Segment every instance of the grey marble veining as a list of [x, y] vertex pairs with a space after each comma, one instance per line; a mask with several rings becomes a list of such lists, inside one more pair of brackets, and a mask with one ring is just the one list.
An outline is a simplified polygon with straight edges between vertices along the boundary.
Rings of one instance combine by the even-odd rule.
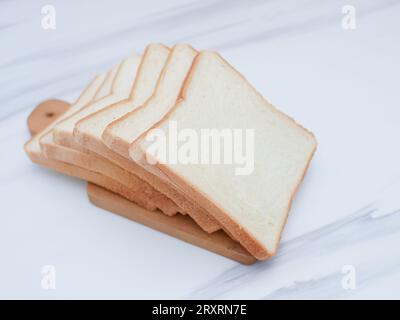
[[[268, 263], [258, 263], [251, 267], [236, 266], [211, 279], [209, 283], [189, 294], [186, 298], [240, 298], [244, 288], [254, 288], [254, 284], [261, 281], [266, 285], [257, 289], [261, 292], [252, 292], [251, 299], [259, 295], [266, 299], [281, 298], [342, 298], [353, 293], [346, 290], [340, 285], [343, 275], [340, 268], [320, 277], [310, 279], [303, 281], [293, 280], [293, 276], [289, 275], [283, 277], [279, 287], [262, 296], [262, 290], [271, 290], [268, 280], [289, 265], [299, 269], [312, 269], [315, 261], [323, 259], [332, 260], [342, 252], [354, 247], [362, 249], [369, 256], [366, 262], [355, 256], [347, 261], [363, 270], [360, 274], [361, 278], [357, 282], [362, 286], [367, 285], [381, 277], [387, 277], [393, 273], [400, 274], [400, 257], [397, 253], [400, 242], [400, 199], [398, 195], [400, 184], [399, 182], [384, 192], [383, 200], [377, 201], [353, 213], [349, 214], [344, 218], [283, 243], [277, 255]], [[391, 248], [381, 248], [387, 250], [385, 262], [370, 248], [370, 244], [383, 239], [388, 238], [395, 240]], [[392, 203], [391, 209], [379, 208], [385, 203]], [[396, 205], [392, 206], [394, 200]]]

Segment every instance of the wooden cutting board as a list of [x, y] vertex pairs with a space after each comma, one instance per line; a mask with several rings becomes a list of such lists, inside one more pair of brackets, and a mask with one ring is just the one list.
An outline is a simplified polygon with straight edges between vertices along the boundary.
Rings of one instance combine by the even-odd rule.
[[[218, 254], [245, 264], [252, 264], [257, 260], [252, 256], [237, 242], [233, 240], [224, 232], [220, 231], [209, 234], [205, 232], [189, 217], [178, 214], [172, 217], [168, 217], [159, 211], [148, 211], [138, 206], [134, 203], [116, 194], [94, 184], [88, 183], [87, 191], [90, 201], [96, 206], [142, 224], [156, 230], [197, 246]], [[59, 100], [47, 100], [37, 106], [28, 119], [28, 126], [32, 135], [38, 133], [53, 121], [69, 107], [69, 103]]]

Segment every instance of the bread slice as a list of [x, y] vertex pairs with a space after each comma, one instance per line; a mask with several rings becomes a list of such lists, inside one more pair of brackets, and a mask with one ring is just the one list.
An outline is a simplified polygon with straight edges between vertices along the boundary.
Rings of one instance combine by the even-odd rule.
[[[181, 208], [186, 212], [207, 232], [213, 232], [220, 229], [220, 224], [203, 209], [194, 203], [189, 201], [174, 189], [127, 158], [129, 144], [138, 136], [148, 129], [155, 123], [161, 120], [169, 110], [174, 106], [182, 84], [191, 66], [193, 60], [197, 53], [194, 49], [187, 45], [176, 45], [171, 51], [165, 66], [158, 81], [154, 96], [143, 105], [142, 104], [151, 93], [149, 89], [146, 98], [143, 94], [132, 101], [134, 111], [129, 112], [129, 103], [122, 103], [113, 105], [95, 113], [79, 121], [75, 127], [74, 134], [76, 141], [86, 148], [91, 150], [117, 164], [127, 170], [134, 173], [171, 199]], [[126, 127], [123, 135], [114, 135], [113, 128], [119, 129], [120, 125]], [[144, 72], [152, 64], [144, 62], [142, 68]], [[103, 141], [102, 137], [109, 138], [109, 149]], [[120, 119], [109, 126], [109, 132], [104, 132], [113, 119]], [[155, 84], [154, 78], [153, 91]]]
[[254, 170], [247, 175], [237, 175], [235, 164], [190, 164], [170, 163], [163, 161], [158, 154], [151, 151], [150, 142], [146, 140], [141, 143], [142, 148], [150, 159], [159, 161], [155, 165], [172, 180], [186, 190], [205, 208], [253, 255], [258, 259], [264, 260], [275, 254], [293, 197], [304, 176], [316, 147], [316, 137], [293, 120], [276, 109], [259, 94], [244, 78], [216, 53], [210, 52], [202, 52], [197, 57], [181, 93], [181, 100], [167, 117], [153, 128], [163, 130], [166, 138], [168, 152], [170, 135], [168, 127], [172, 120], [179, 124], [179, 129], [190, 128], [200, 135], [201, 129], [231, 129], [254, 130]]

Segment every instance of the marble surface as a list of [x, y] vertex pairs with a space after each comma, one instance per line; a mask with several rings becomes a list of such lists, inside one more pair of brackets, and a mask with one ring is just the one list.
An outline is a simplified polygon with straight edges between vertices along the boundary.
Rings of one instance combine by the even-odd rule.
[[[400, 55], [400, 0], [319, 1], [315, 0], [238, 1], [211, 0], [197, 1], [130, 1], [126, 0], [98, 1], [0, 0], [0, 145], [1, 149], [0, 184], [1, 213], [0, 218], [0, 298], [253, 298], [258, 299], [307, 298], [400, 298], [400, 97], [399, 93]], [[271, 102], [317, 134], [319, 146], [307, 176], [295, 200], [277, 256], [270, 261], [244, 266], [172, 238], [92, 206], [85, 195], [85, 183], [38, 167], [30, 163], [21, 148], [29, 136], [26, 124], [28, 114], [38, 102], [51, 97], [72, 101], [87, 82], [97, 73], [106, 69], [131, 52], [141, 52], [146, 44], [154, 41], [166, 43], [189, 42], [198, 49], [217, 49], [250, 80]], [[56, 30], [45, 30], [41, 27], [42, 7], [49, 4], [56, 8]], [[342, 28], [343, 7], [349, 3], [356, 9], [356, 29]], [[45, 265], [54, 267], [56, 289], [47, 289], [43, 282], [46, 272]]]

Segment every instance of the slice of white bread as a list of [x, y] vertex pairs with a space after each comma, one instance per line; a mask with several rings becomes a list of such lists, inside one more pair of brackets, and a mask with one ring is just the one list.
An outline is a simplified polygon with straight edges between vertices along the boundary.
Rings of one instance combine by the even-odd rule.
[[147, 140], [142, 142], [141, 146], [149, 158], [161, 160], [155, 165], [172, 180], [186, 190], [205, 208], [214, 215], [223, 226], [253, 255], [258, 259], [264, 260], [275, 254], [286, 219], [295, 193], [304, 176], [316, 147], [316, 141], [313, 135], [290, 118], [276, 109], [268, 102], [234, 69], [215, 52], [202, 52], [197, 57], [181, 93], [181, 101], [161, 123], [153, 128], [163, 130], [166, 137], [168, 154], [169, 136], [168, 127], [172, 120], [178, 123], [179, 129], [190, 128], [200, 134], [200, 129], [254, 129], [254, 171], [248, 175], [235, 175], [236, 165], [220, 164], [176, 164], [165, 162], [147, 148], [152, 144]]
[[[176, 45], [172, 50], [158, 81], [154, 96], [143, 105], [144, 100], [153, 92], [149, 90], [146, 98], [143, 94], [135, 101], [116, 104], [97, 112], [81, 120], [76, 124], [74, 132], [76, 140], [83, 146], [116, 163], [123, 168], [134, 173], [174, 201], [180, 207], [186, 212], [207, 232], [213, 232], [220, 229], [220, 224], [203, 209], [194, 203], [189, 201], [178, 192], [127, 158], [128, 148], [131, 141], [158, 121], [174, 106], [184, 80], [197, 53], [194, 49], [187, 45]], [[111, 139], [111, 150], [106, 146], [101, 138], [109, 123], [118, 118], [125, 123], [132, 121], [131, 130], [133, 134], [128, 137], [124, 136]], [[143, 72], [152, 66], [151, 60], [146, 58], [150, 51], [146, 50], [142, 67]], [[129, 103], [135, 106], [134, 111], [129, 112]], [[153, 91], [157, 80], [153, 78]]]

